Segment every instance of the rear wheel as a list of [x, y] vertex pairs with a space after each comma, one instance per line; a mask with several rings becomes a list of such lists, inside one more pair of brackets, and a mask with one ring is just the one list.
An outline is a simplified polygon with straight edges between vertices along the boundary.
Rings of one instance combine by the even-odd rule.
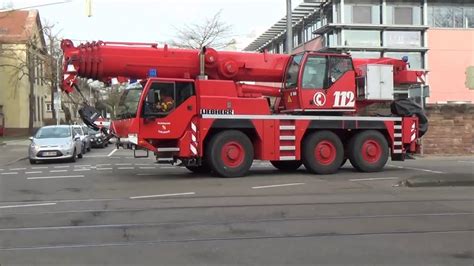
[[348, 153], [351, 164], [358, 170], [364, 172], [374, 172], [381, 171], [385, 165], [387, 161], [389, 156], [389, 152], [388, 143], [383, 134], [378, 131], [372, 130], [367, 130], [359, 133], [352, 137], [349, 143], [350, 148]]
[[303, 163], [299, 160], [295, 160], [291, 161], [270, 161], [271, 164], [276, 168], [282, 171], [294, 171], [298, 169], [302, 164]]
[[337, 135], [330, 131], [317, 131], [306, 137], [303, 143], [303, 148], [302, 161], [308, 171], [318, 174], [331, 174], [337, 172], [344, 158], [344, 150], [342, 142]]
[[252, 142], [249, 139], [244, 133], [234, 130], [229, 130], [220, 132], [213, 136], [206, 148], [206, 155], [210, 167], [217, 175], [224, 177], [236, 177], [243, 176], [248, 173], [253, 161], [254, 153]]

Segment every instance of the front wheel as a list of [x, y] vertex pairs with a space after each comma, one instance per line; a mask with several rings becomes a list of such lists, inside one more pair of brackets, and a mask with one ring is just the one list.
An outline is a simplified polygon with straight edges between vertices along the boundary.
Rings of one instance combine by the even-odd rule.
[[374, 172], [381, 171], [385, 165], [387, 161], [389, 156], [389, 152], [388, 143], [386, 139], [383, 134], [378, 131], [372, 130], [367, 130], [359, 133], [352, 137], [349, 143], [349, 151], [348, 156], [352, 165], [358, 170], [362, 172]]
[[270, 161], [271, 164], [276, 168], [282, 171], [294, 171], [298, 169], [302, 164], [303, 163], [299, 160], [294, 160], [290, 161]]
[[238, 177], [247, 174], [252, 164], [254, 156], [254, 152], [252, 143], [248, 137], [242, 132], [234, 130], [229, 130], [220, 132], [213, 136], [206, 147], [206, 151], [207, 161], [211, 169], [218, 175], [222, 177]]
[[344, 150], [343, 145], [339, 137], [333, 132], [324, 130], [326, 131], [318, 131], [311, 134], [306, 137], [303, 143], [303, 148], [302, 161], [308, 171], [317, 174], [332, 174], [338, 171], [344, 158]]

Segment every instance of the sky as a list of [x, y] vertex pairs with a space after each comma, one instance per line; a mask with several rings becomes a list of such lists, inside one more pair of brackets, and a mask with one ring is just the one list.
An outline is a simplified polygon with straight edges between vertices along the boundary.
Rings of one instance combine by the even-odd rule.
[[[127, 0], [92, 0], [92, 17], [86, 17], [85, 4], [86, 0], [64, 0], [65, 3], [38, 7], [43, 23], [54, 24], [56, 29], [63, 38], [71, 39], [75, 41], [91, 41], [95, 40], [141, 42], [157, 42], [162, 44], [167, 42], [173, 38], [175, 28], [179, 28], [186, 24], [199, 23], [221, 11], [221, 20], [232, 26], [233, 37], [238, 41], [239, 48], [243, 48], [260, 34], [270, 27], [286, 14], [286, 0]], [[63, 0], [0, 0], [0, 7], [11, 2], [14, 8], [18, 8], [62, 2]], [[292, 4], [295, 8], [303, 0], [292, 0]]]

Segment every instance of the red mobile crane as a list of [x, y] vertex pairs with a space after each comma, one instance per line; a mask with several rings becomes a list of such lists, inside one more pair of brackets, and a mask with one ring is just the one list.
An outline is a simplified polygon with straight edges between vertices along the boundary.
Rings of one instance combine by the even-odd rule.
[[[408, 103], [394, 101], [395, 89], [423, 83], [424, 72], [409, 70], [407, 60], [385, 58], [375, 59], [352, 59], [349, 55], [313, 52], [305, 52], [293, 55], [263, 53], [223, 52], [205, 48], [201, 50], [176, 49], [165, 46], [161, 48], [155, 44], [141, 43], [92, 42], [76, 46], [69, 40], [63, 40], [61, 45], [64, 52], [64, 73], [63, 90], [67, 93], [74, 91], [77, 76], [101, 80], [121, 76], [141, 80], [124, 91], [121, 99], [118, 116], [112, 123], [112, 128], [121, 145], [134, 150], [145, 149], [154, 152], [159, 162], [181, 163], [193, 172], [213, 172], [222, 177], [244, 176], [255, 160], [268, 160], [279, 170], [295, 170], [303, 164], [308, 171], [319, 174], [334, 174], [348, 158], [357, 170], [366, 172], [381, 171], [390, 156], [392, 160], [404, 160], [406, 155], [418, 151], [418, 139], [426, 130], [426, 119], [422, 113]], [[360, 116], [361, 111], [372, 103], [394, 102], [391, 116]], [[86, 103], [80, 114], [86, 124], [93, 126], [99, 114]], [[281, 88], [269, 86], [256, 85], [255, 81], [281, 83]], [[272, 108], [270, 98], [275, 100]]]

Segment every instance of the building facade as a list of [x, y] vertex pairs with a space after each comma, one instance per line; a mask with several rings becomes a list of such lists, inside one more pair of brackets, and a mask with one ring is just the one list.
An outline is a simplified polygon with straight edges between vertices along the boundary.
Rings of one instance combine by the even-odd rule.
[[[349, 53], [356, 58], [370, 58], [387, 57], [400, 58], [408, 56], [411, 69], [420, 69], [428, 71], [428, 82], [430, 86], [430, 96], [427, 101], [431, 103], [462, 102], [474, 102], [474, 91], [466, 88], [467, 68], [474, 65], [474, 1], [468, 0], [447, 1], [437, 0], [307, 0], [295, 8], [293, 18], [293, 54], [306, 50], [332, 51]], [[277, 53], [286, 53], [286, 18], [283, 18], [244, 49], [250, 51], [267, 51]]]

